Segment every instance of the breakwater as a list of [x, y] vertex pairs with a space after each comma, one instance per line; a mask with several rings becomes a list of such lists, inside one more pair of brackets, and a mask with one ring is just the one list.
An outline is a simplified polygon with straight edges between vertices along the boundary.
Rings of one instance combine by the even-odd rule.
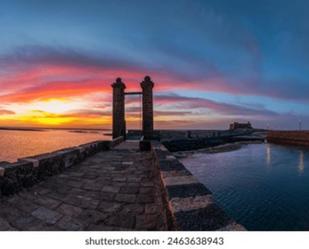
[[193, 176], [175, 156], [167, 150], [165, 146], [159, 143], [154, 143], [153, 146], [154, 155], [156, 159], [156, 163], [159, 169], [162, 186], [162, 195], [166, 208], [168, 220], [170, 230], [177, 230], [184, 231], [188, 230], [199, 231], [211, 231], [215, 230], [228, 231], [242, 231], [246, 230], [242, 225], [238, 224], [235, 220], [228, 216], [225, 212], [216, 202], [213, 197], [211, 192]]
[[288, 145], [305, 146], [309, 146], [309, 131], [270, 131], [267, 136], [267, 141], [273, 143], [284, 144]]
[[239, 142], [262, 142], [264, 141], [264, 137], [249, 136], [223, 136], [219, 137], [200, 138], [192, 139], [178, 139], [163, 141], [162, 142], [167, 148], [170, 152], [187, 151], [195, 150], [212, 147], [225, 144]]
[[[154, 137], [164, 145], [168, 150], [172, 152], [183, 151], [188, 151], [206, 148], [221, 145], [228, 143], [243, 142], [264, 142], [266, 135], [266, 130], [250, 129], [242, 129], [238, 130], [154, 130]], [[137, 130], [129, 130], [127, 136], [129, 138], [136, 138], [141, 136], [141, 132]]]
[[122, 137], [111, 141], [99, 141], [42, 155], [20, 159], [15, 163], [2, 163], [0, 167], [0, 186], [1, 190], [0, 203], [0, 230], [28, 230], [32, 231], [63, 230], [94, 230], [98, 231], [125, 230], [245, 230], [243, 226], [239, 225], [218, 206], [212, 196], [211, 192], [203, 185], [159, 142], [152, 142], [151, 151], [141, 151], [139, 147], [139, 141], [123, 141]]

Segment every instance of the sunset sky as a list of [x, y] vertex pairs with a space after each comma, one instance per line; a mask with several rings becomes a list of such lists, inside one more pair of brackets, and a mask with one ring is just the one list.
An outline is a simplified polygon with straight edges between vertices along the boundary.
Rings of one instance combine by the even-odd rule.
[[[202, 0], [152, 1], [82, 0], [62, 1], [0, 0], [0, 126], [37, 127], [74, 127], [111, 128], [111, 85], [117, 77], [121, 77], [127, 86], [128, 91], [139, 90], [139, 84], [146, 75], [150, 75], [155, 84], [155, 128], [199, 128], [203, 129], [226, 128], [231, 121], [251, 121], [255, 127], [281, 129], [297, 129], [300, 119], [304, 129], [309, 129], [309, 28], [308, 1], [295, 1]], [[128, 128], [140, 128], [140, 98], [128, 97], [126, 107]]]

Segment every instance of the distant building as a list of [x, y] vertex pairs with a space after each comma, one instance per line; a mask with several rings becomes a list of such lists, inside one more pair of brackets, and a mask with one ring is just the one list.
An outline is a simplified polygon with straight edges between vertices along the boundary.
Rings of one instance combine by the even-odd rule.
[[241, 129], [253, 129], [253, 128], [250, 122], [244, 123], [234, 122], [230, 124], [229, 128], [230, 130]]

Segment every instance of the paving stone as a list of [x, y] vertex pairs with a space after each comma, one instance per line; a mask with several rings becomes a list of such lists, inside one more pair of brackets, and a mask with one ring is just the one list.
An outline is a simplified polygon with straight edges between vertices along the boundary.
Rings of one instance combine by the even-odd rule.
[[51, 192], [50, 192], [46, 194], [46, 196], [56, 200], [60, 200], [63, 201], [66, 197], [68, 195], [61, 193], [59, 193], [55, 191]]
[[151, 181], [144, 181], [146, 182], [141, 182], [141, 185], [147, 187], [153, 187], [154, 185], [155, 184]]
[[83, 229], [83, 225], [79, 222], [73, 219], [69, 216], [64, 216], [57, 222], [56, 226], [60, 228], [61, 230], [70, 231], [78, 231]]
[[101, 192], [101, 199], [104, 200], [108, 201], [112, 201], [114, 200], [116, 195], [115, 193], [107, 192]]
[[68, 181], [65, 183], [71, 187], [78, 188], [80, 188], [83, 184], [83, 183], [79, 181]]
[[158, 215], [149, 215], [144, 214], [146, 215], [140, 215], [136, 216], [136, 227], [134, 227], [138, 230], [156, 230], [157, 226], [158, 219]]
[[39, 222], [36, 217], [31, 216], [27, 216], [25, 217], [19, 217], [14, 221], [14, 225], [18, 228], [21, 229], [25, 228], [29, 226], [30, 227], [34, 225], [38, 225], [39, 223]]
[[105, 224], [111, 226], [115, 226], [119, 227], [119, 230], [123, 230], [120, 228], [128, 228], [133, 229], [135, 225], [135, 217], [134, 215], [126, 214], [122, 215], [122, 214], [120, 215], [114, 215], [106, 219]]
[[137, 202], [140, 203], [153, 203], [155, 200], [154, 195], [150, 194], [141, 194], [137, 195]]
[[37, 218], [47, 223], [51, 224], [55, 224], [62, 216], [61, 214], [52, 210], [48, 209], [44, 207], [41, 207], [32, 212], [32, 215]]
[[118, 193], [120, 191], [120, 187], [118, 186], [104, 186], [102, 189], [103, 192], [105, 192]]
[[139, 191], [139, 187], [131, 186], [124, 186], [120, 189], [119, 193], [126, 194], [137, 194]]
[[159, 209], [161, 208], [157, 205], [159, 204], [146, 204], [145, 207], [145, 214], [152, 214], [160, 212], [162, 209]]
[[140, 183], [133, 182], [129, 182], [124, 185], [124, 186], [133, 187], [138, 187], [140, 190], [141, 186], [140, 188]]
[[127, 177], [128, 184], [129, 183], [137, 183], [141, 182], [141, 177]]
[[120, 182], [124, 182], [128, 179], [125, 177], [116, 177], [112, 179], [114, 180], [112, 181]]
[[136, 195], [132, 194], [117, 194], [115, 198], [116, 201], [128, 203], [134, 203], [136, 199]]
[[101, 190], [102, 188], [101, 184], [98, 184], [94, 182], [95, 183], [88, 184], [90, 183], [84, 184], [83, 184], [82, 188], [88, 190]]
[[144, 213], [145, 208], [143, 204], [139, 204], [136, 203], [132, 204], [127, 204], [122, 206], [122, 209], [118, 212], [124, 214], [130, 213], [135, 214], [140, 214]]
[[117, 211], [121, 208], [122, 204], [115, 202], [108, 202], [104, 201], [100, 203], [98, 209], [103, 212], [108, 212], [108, 213], [112, 212], [116, 212]]
[[63, 203], [64, 204], [62, 204], [57, 208], [57, 212], [58, 212], [67, 216], [78, 216], [82, 211], [82, 209], [78, 207], [71, 205]]
[[122, 162], [122, 165], [133, 165], [133, 161], [125, 161], [127, 162]]
[[38, 197], [33, 201], [37, 204], [44, 206], [48, 208], [53, 209], [57, 208], [61, 203], [61, 201], [59, 200], [53, 199], [49, 197], [45, 196], [40, 196]]
[[21, 230], [32, 231], [40, 231], [38, 232], [45, 231], [57, 231], [61, 230], [54, 225], [42, 222], [41, 222], [39, 223], [38, 223], [26, 226], [24, 229]]
[[19, 209], [27, 213], [31, 213], [32, 212], [39, 207], [37, 204], [35, 204], [32, 202], [17, 195], [16, 195], [6, 200], [10, 203], [15, 206]]
[[103, 223], [106, 218], [111, 214], [102, 212], [95, 210], [91, 210], [85, 209], [80, 215], [75, 218], [78, 221], [86, 226], [88, 226], [91, 224], [96, 224]]
[[37, 190], [38, 194], [43, 195], [45, 195], [51, 192], [51, 190], [47, 188], [41, 188], [43, 189], [39, 189], [38, 192]]
[[0, 217], [0, 231], [12, 231], [17, 230], [9, 224], [6, 220]]
[[82, 198], [80, 205], [81, 208], [96, 209], [100, 201], [98, 200], [97, 200], [90, 198]]
[[63, 198], [64, 203], [69, 204], [76, 206], [80, 206], [81, 202], [81, 198], [76, 197], [78, 196], [72, 195], [68, 195], [66, 196], [64, 197], [66, 198]]
[[112, 185], [115, 186], [120, 187], [127, 186], [131, 186], [130, 183], [124, 182], [113, 182]]
[[88, 231], [120, 231], [118, 230], [125, 231], [129, 231], [132, 229], [124, 228], [122, 226], [122, 228], [115, 226], [110, 226], [103, 224], [90, 224], [87, 228]]
[[153, 193], [154, 189], [153, 187], [141, 187], [139, 190], [140, 193], [143, 194], [148, 194]]
[[[120, 149], [116, 148], [112, 150], [99, 153], [91, 157], [58, 175], [53, 176], [18, 194], [0, 202], [0, 230], [59, 231], [91, 230], [102, 231], [136, 230], [166, 229], [162, 222], [162, 218], [156, 216], [162, 207], [160, 189], [155, 186], [156, 173], [151, 154], [138, 152], [136, 143], [131, 143], [131, 150], [125, 146]], [[148, 214], [145, 219], [140, 216]], [[156, 206], [156, 201], [161, 203]], [[137, 225], [137, 216], [139, 216]]]

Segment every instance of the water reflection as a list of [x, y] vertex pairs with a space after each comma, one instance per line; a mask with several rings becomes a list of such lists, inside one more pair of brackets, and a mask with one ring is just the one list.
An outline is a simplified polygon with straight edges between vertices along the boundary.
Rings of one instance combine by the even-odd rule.
[[299, 174], [303, 174], [305, 166], [304, 165], [304, 152], [302, 151], [300, 151], [299, 158], [298, 170]]
[[101, 131], [90, 130], [88, 131], [85, 130], [72, 132], [68, 130], [54, 130], [32, 131], [20, 131], [2, 130], [0, 133], [0, 161], [7, 161], [14, 162], [18, 158], [44, 153], [57, 150], [68, 147], [75, 146], [81, 144], [86, 143], [97, 140], [109, 140], [110, 137], [103, 135]]
[[305, 171], [305, 167], [309, 165], [309, 149], [303, 148], [271, 144], [253, 144], [244, 146], [239, 150], [229, 152], [209, 154], [205, 153], [195, 154], [197, 156], [180, 159], [191, 172], [194, 175], [211, 190], [216, 201], [235, 219], [249, 230], [256, 230], [260, 231], [269, 230], [279, 231], [288, 230], [304, 230], [309, 231], [309, 174]]
[[270, 166], [271, 164], [271, 145], [270, 144], [266, 144], [266, 162], [267, 166]]

